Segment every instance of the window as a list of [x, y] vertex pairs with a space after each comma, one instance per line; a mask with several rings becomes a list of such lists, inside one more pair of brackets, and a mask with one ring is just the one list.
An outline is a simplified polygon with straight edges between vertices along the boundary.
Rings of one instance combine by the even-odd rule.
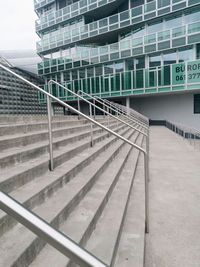
[[200, 94], [195, 94], [194, 97], [194, 114], [200, 114]]

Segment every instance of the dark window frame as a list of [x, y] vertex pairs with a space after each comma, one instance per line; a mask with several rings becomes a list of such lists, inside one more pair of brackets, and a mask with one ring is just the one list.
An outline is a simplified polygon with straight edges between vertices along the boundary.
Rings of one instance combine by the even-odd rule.
[[194, 94], [193, 98], [194, 106], [194, 114], [200, 114], [200, 94]]

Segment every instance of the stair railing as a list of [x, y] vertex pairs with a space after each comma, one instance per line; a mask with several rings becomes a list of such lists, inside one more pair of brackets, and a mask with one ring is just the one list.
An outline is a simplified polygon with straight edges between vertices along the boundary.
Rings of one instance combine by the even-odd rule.
[[107, 265], [84, 249], [82, 248], [68, 237], [55, 229], [41, 218], [24, 207], [18, 202], [6, 194], [0, 191], [0, 208], [15, 219], [22, 224], [27, 228], [63, 254], [72, 260], [77, 264], [81, 266], [88, 267], [108, 267]]
[[80, 95], [74, 92], [68, 88], [61, 84], [53, 80], [50, 80], [48, 83], [48, 87], [50, 92], [52, 89], [52, 84], [54, 84], [62, 88], [71, 94], [72, 94], [77, 97], [77, 98], [82, 100], [87, 103], [88, 103], [90, 108], [89, 108], [91, 116], [90, 117], [91, 119], [92, 115], [92, 107], [99, 110], [99, 111], [103, 112], [107, 115], [113, 118], [129, 127], [135, 130], [144, 135], [147, 140], [147, 144], [148, 142], [148, 133], [145, 132], [130, 124], [120, 118], [117, 117], [112, 114], [107, 110], [107, 111], [99, 107], [95, 104], [86, 99]]
[[126, 107], [117, 103], [111, 102], [112, 103], [122, 111], [126, 113], [127, 114], [131, 115], [137, 118], [145, 124], [149, 126], [149, 120], [148, 118], [129, 107]]
[[[109, 111], [112, 111], [117, 114], [115, 115], [118, 117], [120, 115], [121, 115], [127, 119], [132, 121], [137, 124], [146, 129], [148, 129], [148, 126], [134, 117], [132, 117], [126, 114], [118, 108], [111, 102], [109, 101], [96, 96], [94, 97], [91, 95], [84, 92], [80, 90], [78, 92], [79, 95], [84, 95], [92, 99], [94, 104], [96, 102], [101, 104], [103, 107], [104, 113], [105, 115], [105, 110], [106, 110], [110, 113]], [[78, 107], [80, 111], [80, 98], [78, 98]], [[94, 110], [94, 117], [95, 115], [95, 108]]]
[[[49, 138], [50, 165], [50, 170], [53, 170], [53, 153], [52, 130], [52, 106], [51, 99], [63, 106], [67, 108], [73, 112], [81, 116], [90, 122], [101, 128], [121, 140], [135, 148], [144, 155], [144, 164], [145, 186], [145, 232], [149, 234], [149, 155], [148, 151], [115, 132], [81, 112], [76, 109], [48, 92], [47, 92], [38, 86], [1, 64], [0, 63], [0, 67], [6, 71], [24, 82], [34, 88], [39, 92], [44, 94], [47, 98], [47, 102]], [[41, 221], [37, 220], [35, 221], [33, 216], [29, 222], [28, 215], [24, 209], [20, 217], [20, 211], [16, 211], [15, 215], [16, 205], [12, 206], [13, 203], [10, 203], [10, 197], [5, 197], [4, 193], [0, 191], [0, 208], [6, 210], [19, 221], [20, 219], [22, 223], [26, 223], [29, 228], [32, 226], [27, 224], [31, 221], [32, 221], [34, 227], [44, 236], [48, 237], [48, 240], [46, 239], [48, 243], [54, 243], [50, 241], [55, 239], [55, 232], [51, 232], [45, 233], [44, 225], [41, 224]], [[89, 258], [84, 253], [89, 263], [91, 259], [91, 261], [95, 261], [96, 265], [84, 262], [82, 255], [83, 250], [78, 246], [79, 249], [74, 249], [72, 254], [70, 245], [67, 239], [63, 239], [62, 252], [59, 243], [55, 242], [54, 247], [66, 255], [68, 255], [73, 261], [73, 254], [76, 262], [77, 259], [83, 262], [79, 265], [88, 267], [93, 266], [97, 267], [104, 266], [99, 260], [92, 256]]]

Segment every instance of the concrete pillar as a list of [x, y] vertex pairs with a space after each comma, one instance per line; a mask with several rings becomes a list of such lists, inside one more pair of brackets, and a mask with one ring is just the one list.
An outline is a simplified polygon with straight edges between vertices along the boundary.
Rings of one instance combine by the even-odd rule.
[[126, 97], [126, 103], [127, 113], [130, 114], [129, 107], [130, 109], [130, 97]]

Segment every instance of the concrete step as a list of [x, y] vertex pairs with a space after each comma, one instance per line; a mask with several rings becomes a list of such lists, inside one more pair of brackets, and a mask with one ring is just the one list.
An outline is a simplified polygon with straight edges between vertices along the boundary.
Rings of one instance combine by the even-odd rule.
[[[41, 204], [47, 198], [71, 179], [85, 167], [100, 154], [105, 151], [108, 147], [112, 145], [117, 138], [110, 138], [103, 141], [97, 145], [92, 148], [87, 148], [84, 152], [77, 155], [75, 157], [64, 163], [65, 165], [63, 169], [63, 164], [59, 167], [53, 172], [48, 172], [45, 174], [40, 175], [36, 180], [30, 181], [25, 184], [20, 186], [18, 180], [18, 187], [9, 194], [15, 199], [16, 199], [26, 207], [32, 209], [37, 205]], [[6, 215], [4, 212], [0, 211], [0, 235], [1, 235], [11, 228], [16, 222], [11, 217]], [[120, 130], [120, 134], [124, 135], [129, 130], [125, 129], [126, 130]]]
[[[42, 120], [30, 120], [32, 119], [25, 121], [13, 121], [12, 123], [8, 123], [0, 124], [0, 136], [17, 134], [21, 134], [33, 132], [38, 131], [48, 130], [48, 122], [47, 117], [43, 117], [45, 118]], [[81, 118], [79, 121], [77, 117], [73, 118], [70, 118], [66, 116], [66, 118], [60, 119], [53, 119], [56, 117], [53, 117], [52, 124], [52, 129], [62, 128], [65, 127], [69, 127], [87, 124], [90, 123], [86, 120]], [[96, 120], [100, 122], [106, 121], [106, 119], [100, 116], [99, 116], [95, 118], [97, 119]]]
[[[44, 140], [46, 141], [40, 141], [36, 143], [31, 144], [24, 147], [16, 147], [8, 149], [1, 151], [0, 158], [0, 167], [1, 169], [10, 167], [18, 163], [21, 163], [37, 158], [37, 157], [47, 153], [49, 148], [48, 140]], [[53, 141], [53, 148], [54, 150], [67, 145], [75, 142], [84, 139], [90, 135], [90, 130], [89, 130], [81, 132], [80, 130], [78, 134], [72, 134], [62, 137], [54, 138]], [[94, 134], [98, 134], [102, 132], [102, 128], [95, 128], [93, 132]], [[116, 121], [115, 123], [111, 124], [111, 129], [115, 124], [116, 126]]]
[[[83, 246], [87, 241], [95, 227], [95, 226], [105, 207], [117, 183], [126, 161], [130, 154], [131, 149], [128, 145], [124, 145], [120, 152], [109, 166], [105, 171], [101, 173], [99, 179], [93, 187], [79, 204], [70, 215], [66, 221], [61, 225], [60, 230], [62, 232], [68, 236], [73, 240]], [[47, 244], [35, 260], [30, 266], [33, 267], [48, 266], [48, 259], [52, 266], [62, 267], [69, 265], [69, 260], [64, 256]], [[135, 133], [131, 139], [134, 140], [138, 139], [139, 134]]]
[[[49, 159], [49, 154], [47, 153], [34, 159], [27, 161], [23, 163], [17, 164], [12, 167], [3, 169], [1, 171], [0, 184], [0, 188], [5, 192], [11, 192], [15, 188], [17, 188], [22, 185], [43, 174], [48, 171]], [[54, 166], [57, 167], [67, 160], [68, 160], [84, 150], [91, 147], [91, 141], [90, 137], [85, 137], [85, 139], [68, 144], [66, 148], [61, 146], [58, 150], [54, 150]], [[103, 132], [95, 135], [93, 141], [94, 141], [94, 145], [99, 142], [108, 137], [107, 133]], [[122, 126], [118, 125], [120, 126], [112, 128], [117, 132], [126, 127]], [[12, 158], [12, 153], [11, 156]]]
[[[105, 153], [101, 153], [95, 161], [95, 165], [92, 160], [74, 179], [72, 179], [55, 193], [43, 203], [33, 209], [33, 212], [37, 214], [57, 228], [66, 220], [69, 215], [80, 202], [98, 180], [102, 172], [108, 167], [122, 147], [123, 142], [119, 140], [111, 145], [106, 151]], [[0, 266], [21, 266], [19, 267], [28, 266], [32, 262], [44, 245], [44, 242], [37, 237], [24, 227], [18, 224], [16, 226], [2, 236], [0, 240], [0, 248], [2, 252], [0, 260]], [[133, 132], [125, 134], [125, 137], [130, 136]], [[115, 139], [114, 137], [110, 137], [111, 139]], [[64, 164], [62, 168], [66, 168]]]
[[[115, 261], [119, 242], [124, 222], [130, 194], [133, 184], [135, 176], [135, 172], [137, 168], [139, 152], [135, 149], [133, 149], [122, 171], [117, 184], [107, 204], [107, 205], [98, 222], [95, 229], [92, 234], [86, 245], [86, 249], [106, 263], [109, 266], [113, 266]], [[140, 143], [141, 145], [141, 140], [143, 137], [141, 137]]]
[[[40, 141], [48, 140], [48, 130], [47, 129], [40, 131], [26, 132], [9, 135], [0, 136], [0, 150], [2, 151], [11, 148], [21, 146], [25, 146], [36, 143]], [[55, 129], [52, 131], [53, 137], [54, 138], [55, 138], [78, 132], [80, 132], [88, 130], [91, 128], [90, 123], [84, 123], [84, 124], [76, 122], [76, 126], [70, 125], [72, 126], [68, 125], [64, 127], [63, 126]], [[101, 124], [106, 125], [108, 124], [105, 120], [101, 120]], [[98, 127], [94, 125], [93, 127], [94, 129], [98, 128]]]
[[134, 185], [131, 191], [130, 198], [125, 219], [117, 252], [114, 267], [144, 267], [144, 260], [145, 238], [145, 199], [144, 176], [144, 158], [142, 154], [140, 154], [135, 176]]
[[[31, 123], [40, 122], [38, 121], [42, 122], [47, 121], [47, 115], [13, 115], [2, 116], [1, 114], [0, 119], [0, 123], [1, 125], [6, 124], [24, 123], [28, 123], [33, 122]], [[62, 121], [69, 120], [67, 121], [73, 120], [77, 120], [78, 118], [78, 116], [73, 116], [55, 115], [57, 116], [53, 116], [52, 119], [54, 121]]]

